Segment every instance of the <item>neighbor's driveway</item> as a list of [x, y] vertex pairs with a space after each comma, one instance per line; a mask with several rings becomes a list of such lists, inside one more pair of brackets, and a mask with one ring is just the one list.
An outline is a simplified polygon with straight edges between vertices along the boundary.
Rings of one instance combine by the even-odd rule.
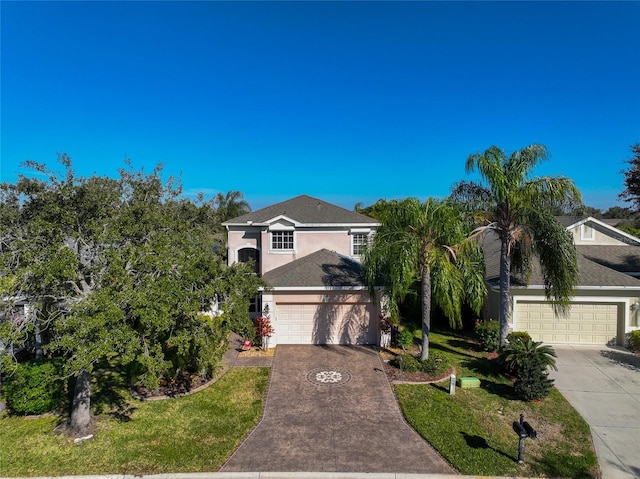
[[406, 473], [456, 473], [412, 428], [405, 423], [376, 351], [368, 347], [350, 346], [308, 346], [280, 345], [276, 351], [262, 419], [259, 424], [221, 468], [221, 472], [241, 471], [252, 472], [383, 472]]
[[552, 371], [550, 377], [555, 378], [555, 385], [583, 417], [591, 428], [594, 443], [604, 479], [631, 479], [640, 477], [640, 358], [627, 352], [606, 347], [553, 345], [558, 356], [557, 363], [559, 371]]

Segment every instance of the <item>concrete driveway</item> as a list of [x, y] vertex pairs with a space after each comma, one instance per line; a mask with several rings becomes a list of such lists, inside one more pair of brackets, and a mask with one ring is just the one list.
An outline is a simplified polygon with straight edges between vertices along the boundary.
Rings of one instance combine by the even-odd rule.
[[276, 350], [262, 420], [221, 468], [220, 472], [373, 472], [455, 474], [454, 469], [405, 422], [376, 351], [368, 347], [352, 346], [323, 346], [279, 345]]
[[640, 477], [640, 358], [625, 351], [605, 347], [553, 345], [558, 357], [557, 364], [559, 371], [551, 371], [550, 377], [555, 378], [555, 385], [583, 417], [590, 426], [597, 455], [604, 479], [631, 479]]

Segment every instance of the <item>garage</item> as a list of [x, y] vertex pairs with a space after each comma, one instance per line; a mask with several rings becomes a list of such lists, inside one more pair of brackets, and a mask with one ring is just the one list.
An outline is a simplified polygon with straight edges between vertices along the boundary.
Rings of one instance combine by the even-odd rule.
[[606, 302], [573, 302], [568, 317], [556, 317], [550, 304], [545, 302], [537, 301], [517, 300], [515, 304], [514, 329], [518, 331], [527, 331], [531, 336], [533, 340], [549, 343], [584, 344], [602, 345], [616, 341], [618, 334], [619, 319], [623, 314], [624, 303]]
[[277, 344], [375, 344], [377, 340], [377, 325], [375, 319], [375, 306], [370, 302], [334, 303], [275, 303], [276, 315], [275, 327]]

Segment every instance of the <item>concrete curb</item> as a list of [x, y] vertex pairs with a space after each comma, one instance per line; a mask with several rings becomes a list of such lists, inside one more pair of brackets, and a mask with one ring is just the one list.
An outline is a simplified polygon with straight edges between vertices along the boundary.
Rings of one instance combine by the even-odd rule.
[[[37, 476], [29, 479], [363, 479], [454, 479], [519, 479], [518, 476], [473, 476], [430, 474], [392, 473], [380, 473], [352, 472], [348, 473], [328, 472], [220, 472], [211, 473], [201, 472], [199, 473], [172, 473], [145, 475], [118, 474], [104, 475], [58, 476]], [[0, 477], [0, 479], [25, 479], [21, 478]]]

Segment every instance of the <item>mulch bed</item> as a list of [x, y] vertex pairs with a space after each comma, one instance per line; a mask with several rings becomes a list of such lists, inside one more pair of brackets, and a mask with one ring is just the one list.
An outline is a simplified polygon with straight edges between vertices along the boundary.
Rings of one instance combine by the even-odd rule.
[[411, 354], [418, 358], [421, 352], [417, 346], [407, 351], [397, 348], [382, 348], [378, 350], [383, 364], [384, 371], [390, 381], [396, 383], [408, 383], [425, 384], [442, 381], [449, 378], [452, 373], [455, 373], [455, 369], [451, 366], [448, 371], [437, 376], [433, 376], [427, 373], [421, 372], [411, 372], [403, 371], [391, 363], [393, 358], [400, 354]]
[[170, 380], [161, 380], [158, 388], [152, 390], [140, 385], [133, 386], [130, 393], [137, 399], [145, 400], [164, 399], [178, 397], [198, 391], [202, 389], [217, 378], [207, 378], [195, 374], [183, 373], [178, 378]]

